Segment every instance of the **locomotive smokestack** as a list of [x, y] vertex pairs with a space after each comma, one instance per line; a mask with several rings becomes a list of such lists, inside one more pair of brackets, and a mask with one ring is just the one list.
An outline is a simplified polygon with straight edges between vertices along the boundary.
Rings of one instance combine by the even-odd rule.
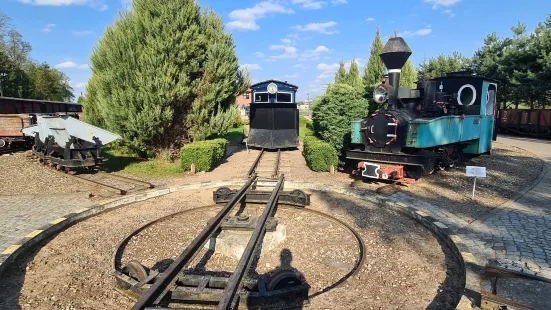
[[388, 40], [380, 56], [388, 71], [389, 81], [390, 86], [393, 88], [388, 100], [389, 110], [396, 110], [397, 104], [397, 98], [400, 81], [401, 70], [404, 65], [412, 53], [412, 51], [402, 37], [393, 37]]

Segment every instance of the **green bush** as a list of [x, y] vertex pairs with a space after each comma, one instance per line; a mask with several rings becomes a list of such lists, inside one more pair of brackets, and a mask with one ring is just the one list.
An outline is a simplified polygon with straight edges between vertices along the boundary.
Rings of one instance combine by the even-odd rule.
[[181, 168], [185, 171], [189, 171], [191, 168], [191, 164], [195, 164], [196, 172], [205, 171], [209, 171], [215, 167], [221, 160], [224, 156], [227, 142], [225, 139], [215, 139], [213, 140], [198, 141], [188, 144], [181, 148], [180, 156]]
[[328, 142], [334, 149], [338, 151], [339, 155], [344, 157], [344, 153], [350, 143], [350, 121], [368, 116], [368, 101], [362, 97], [362, 93], [348, 84], [334, 84], [329, 87], [325, 95], [318, 100], [313, 109], [313, 125], [315, 133], [324, 141]]
[[303, 155], [305, 159], [307, 164], [311, 170], [319, 172], [322, 171], [328, 172], [331, 166], [336, 166], [338, 163], [338, 156], [337, 152], [330, 144], [319, 139], [313, 136], [307, 136], [304, 138], [303, 149]]

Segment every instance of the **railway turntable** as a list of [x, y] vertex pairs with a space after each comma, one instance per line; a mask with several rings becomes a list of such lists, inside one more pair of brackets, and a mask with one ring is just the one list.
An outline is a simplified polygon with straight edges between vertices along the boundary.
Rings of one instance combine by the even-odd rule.
[[[216, 305], [218, 309], [232, 309], [236, 306], [252, 309], [277, 309], [301, 305], [308, 297], [309, 286], [298, 271], [287, 268], [280, 270], [267, 277], [250, 277], [250, 271], [262, 248], [267, 231], [275, 231], [278, 224], [274, 216], [279, 203], [300, 207], [304, 207], [309, 204], [309, 196], [300, 190], [288, 192], [283, 191], [285, 178], [282, 174], [271, 191], [253, 190], [259, 181], [257, 175], [253, 173], [240, 190], [231, 190], [225, 186], [213, 192], [213, 198], [216, 203], [225, 203], [224, 207], [209, 221], [207, 225], [164, 272], [150, 271], [134, 259], [121, 268], [122, 252], [132, 237], [158, 220], [144, 226], [133, 233], [122, 242], [115, 255], [115, 276], [118, 289], [129, 295], [137, 298], [137, 302], [132, 309], [146, 309], [152, 306], [168, 307], [170, 305]], [[252, 231], [234, 272], [229, 277], [188, 274], [185, 269], [207, 242], [215, 243], [221, 230]], [[244, 203], [266, 203], [260, 216], [251, 216], [242, 212]], [[235, 214], [231, 212], [239, 205], [241, 206]]]

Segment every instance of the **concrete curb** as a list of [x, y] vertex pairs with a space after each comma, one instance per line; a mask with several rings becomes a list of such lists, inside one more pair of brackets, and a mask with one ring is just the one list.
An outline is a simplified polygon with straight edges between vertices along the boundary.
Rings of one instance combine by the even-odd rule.
[[[372, 202], [410, 217], [424, 226], [439, 237], [452, 251], [459, 260], [462, 267], [466, 285], [465, 290], [457, 309], [471, 309], [473, 304], [479, 304], [480, 280], [480, 268], [475, 257], [463, 242], [460, 236], [455, 234], [445, 225], [421, 210], [390, 198], [365, 190], [354, 189], [347, 186], [330, 186], [310, 183], [294, 182], [287, 181], [286, 187], [296, 189], [307, 189], [325, 192], [331, 192], [345, 195]], [[83, 208], [58, 219], [34, 231], [15, 244], [7, 248], [0, 256], [0, 275], [14, 263], [16, 259], [35, 248], [40, 242], [56, 234], [85, 219], [134, 203], [173, 193], [187, 190], [215, 188], [225, 186], [240, 186], [244, 183], [242, 178], [220, 182], [204, 182], [154, 190], [129, 196], [89, 208]]]

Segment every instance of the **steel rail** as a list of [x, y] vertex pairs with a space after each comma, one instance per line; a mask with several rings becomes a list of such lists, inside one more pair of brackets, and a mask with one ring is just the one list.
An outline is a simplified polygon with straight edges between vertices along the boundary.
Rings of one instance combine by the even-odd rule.
[[178, 274], [191, 260], [196, 252], [203, 247], [203, 246], [210, 237], [220, 226], [223, 220], [238, 203], [244, 198], [245, 194], [252, 185], [256, 178], [256, 174], [253, 173], [248, 180], [235, 196], [208, 224], [161, 276], [155, 282], [146, 293], [143, 294], [137, 302], [131, 309], [134, 310], [141, 310], [148, 306], [151, 306], [156, 300], [172, 282], [173, 280]]
[[252, 261], [253, 255], [261, 242], [262, 241], [266, 231], [266, 224], [269, 217], [272, 213], [277, 204], [279, 195], [283, 187], [284, 179], [284, 175], [281, 175], [278, 182], [273, 191], [261, 215], [258, 219], [257, 225], [243, 253], [236, 269], [232, 274], [229, 280], [228, 284], [224, 290], [223, 296], [218, 305], [217, 309], [222, 310], [232, 309], [231, 308], [237, 292], [241, 287], [241, 283], [244, 275], [249, 268]]
[[151, 189], [155, 187], [154, 185], [148, 182], [138, 180], [127, 177], [122, 176], [106, 172], [107, 171], [98, 170], [98, 174], [108, 177], [126, 182], [132, 183], [133, 184], [142, 186], [147, 187]]
[[253, 163], [253, 164], [250, 168], [247, 175], [249, 178], [254, 174], [257, 167], [259, 163], [261, 158], [263, 155], [265, 151], [263, 148], [261, 151]]
[[281, 149], [278, 149], [277, 155], [274, 168], [272, 175], [272, 178], [277, 178], [279, 174], [279, 170], [281, 154]]
[[118, 193], [121, 195], [126, 195], [127, 191], [123, 189], [105, 184], [100, 182], [84, 178], [77, 175], [72, 175], [72, 174], [57, 170], [57, 169], [53, 168], [52, 170], [62, 175], [67, 178], [71, 179], [72, 178], [82, 182], [90, 184], [90, 185], [103, 187], [103, 188], [112, 192]]

